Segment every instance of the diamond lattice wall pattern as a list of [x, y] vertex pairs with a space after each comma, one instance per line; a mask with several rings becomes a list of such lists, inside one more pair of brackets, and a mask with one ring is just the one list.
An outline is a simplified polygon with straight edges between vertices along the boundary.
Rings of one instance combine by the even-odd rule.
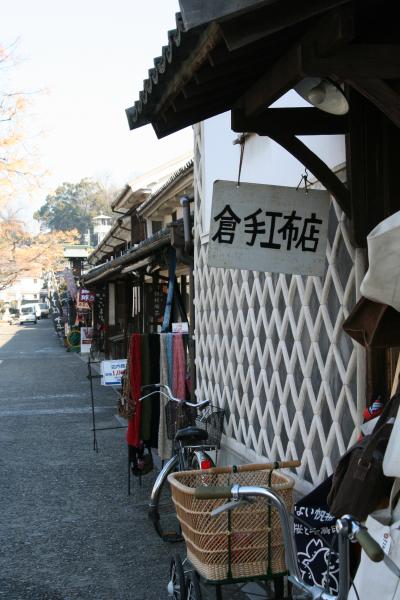
[[352, 246], [344, 216], [335, 201], [331, 201], [325, 274], [323, 278], [207, 267], [207, 247], [202, 234], [202, 203], [204, 199], [204, 177], [202, 161], [202, 126], [198, 124], [195, 128], [195, 279], [197, 395], [226, 408], [225, 445], [233, 447], [249, 460], [267, 458], [273, 460], [301, 459], [302, 463], [297, 472], [299, 479], [316, 484], [330, 474], [338, 458], [356, 438], [365, 404], [364, 370], [365, 358], [363, 349], [342, 332], [342, 323], [356, 302], [356, 292], [363, 269], [363, 254]]

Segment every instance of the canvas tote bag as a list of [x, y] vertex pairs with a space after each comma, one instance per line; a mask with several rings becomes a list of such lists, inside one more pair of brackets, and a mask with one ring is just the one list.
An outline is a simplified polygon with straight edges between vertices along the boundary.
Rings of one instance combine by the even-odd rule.
[[[354, 580], [354, 585], [361, 600], [400, 600], [400, 578], [390, 571], [383, 561], [378, 563], [372, 562], [362, 551], [360, 564]], [[368, 517], [365, 524], [370, 534], [380, 545], [386, 554], [400, 567], [400, 503], [398, 499], [400, 488], [400, 479], [396, 479], [392, 489], [390, 503], [388, 508], [375, 511]], [[348, 596], [348, 600], [357, 600], [357, 596], [352, 586]]]
[[400, 263], [399, 259], [400, 247], [400, 210], [378, 224], [367, 236], [369, 267], [360, 287], [360, 291], [361, 295], [373, 301], [391, 306], [398, 311], [400, 311]]

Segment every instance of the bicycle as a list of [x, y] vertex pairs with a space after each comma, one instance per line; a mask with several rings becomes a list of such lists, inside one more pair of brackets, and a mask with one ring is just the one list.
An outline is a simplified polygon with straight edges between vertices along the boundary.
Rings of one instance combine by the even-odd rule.
[[[339, 570], [339, 587], [337, 596], [317, 585], [311, 585], [305, 582], [301, 574], [296, 558], [297, 554], [295, 541], [289, 513], [286, 505], [278, 494], [268, 487], [235, 485], [231, 486], [210, 487], [206, 486], [196, 488], [194, 492], [195, 498], [205, 500], [226, 499], [230, 501], [210, 512], [212, 516], [218, 516], [221, 512], [233, 510], [243, 504], [250, 502], [257, 497], [265, 498], [278, 512], [282, 529], [283, 539], [285, 550], [287, 570], [289, 574], [288, 581], [296, 588], [314, 600], [346, 600], [350, 587], [349, 550], [349, 541], [357, 541], [372, 561], [378, 562], [384, 560], [390, 570], [398, 574], [398, 568], [385, 554], [377, 542], [371, 537], [366, 528], [357, 521], [350, 515], [345, 515], [336, 521], [336, 528], [338, 536]], [[169, 597], [175, 600], [201, 600], [201, 589], [199, 583], [200, 578], [195, 569], [183, 570], [183, 564], [177, 556], [171, 563], [168, 591]], [[217, 587], [217, 599], [222, 598], [220, 587]]]
[[[155, 384], [142, 387], [142, 391], [152, 391], [138, 399], [142, 401], [155, 394], [160, 394], [168, 399], [165, 409], [167, 432], [167, 437], [173, 441], [173, 452], [171, 458], [166, 461], [156, 479], [151, 492], [148, 515], [157, 533], [164, 541], [173, 542], [182, 541], [179, 525], [171, 495], [168, 477], [173, 471], [195, 470], [204, 470], [215, 466], [215, 462], [209, 452], [217, 452], [220, 446], [223, 424], [224, 410], [218, 407], [212, 406], [208, 400], [194, 403], [174, 397], [169, 387], [163, 384]], [[196, 411], [203, 411], [199, 416]]]

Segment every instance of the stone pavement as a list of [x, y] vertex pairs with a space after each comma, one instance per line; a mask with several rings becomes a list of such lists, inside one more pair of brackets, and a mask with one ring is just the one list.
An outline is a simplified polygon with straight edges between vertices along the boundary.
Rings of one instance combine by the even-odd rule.
[[[170, 545], [158, 539], [147, 518], [147, 504], [155, 472], [144, 477], [142, 487], [132, 477], [132, 495], [127, 495], [127, 456], [124, 429], [97, 431], [99, 453], [93, 452], [92, 415], [87, 366], [78, 354], [67, 353], [55, 334], [51, 321], [43, 320], [36, 325], [14, 326], [0, 325], [0, 600], [156, 600], [167, 598], [166, 588], [171, 556], [175, 552], [185, 555], [184, 544]], [[120, 423], [116, 418], [116, 393], [101, 386], [96, 378], [94, 384], [97, 427], [117, 427]], [[224, 600], [263, 597], [250, 594], [251, 590], [260, 592], [260, 588], [249, 585], [247, 595], [231, 587], [224, 590]], [[204, 591], [203, 600], [214, 598], [213, 589]]]
[[[153, 476], [144, 479], [142, 489], [134, 480], [131, 497], [127, 495], [127, 464], [124, 429], [98, 432], [99, 452], [93, 452], [89, 382], [86, 378], [87, 368], [78, 355], [67, 353], [54, 333], [51, 322], [44, 320], [35, 325], [16, 326], [0, 325], [0, 600], [87, 600], [157, 600], [165, 597], [171, 549], [156, 537], [147, 518], [147, 501]], [[97, 426], [102, 427], [117, 426], [115, 392], [100, 386], [98, 380], [94, 380]]]

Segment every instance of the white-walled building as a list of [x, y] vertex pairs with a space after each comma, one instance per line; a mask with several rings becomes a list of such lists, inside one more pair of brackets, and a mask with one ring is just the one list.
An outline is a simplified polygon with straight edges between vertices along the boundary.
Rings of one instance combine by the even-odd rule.
[[[361, 347], [342, 331], [342, 324], [356, 304], [365, 269], [367, 235], [377, 224], [400, 209], [396, 158], [400, 142], [400, 93], [392, 79], [397, 77], [394, 56], [384, 58], [383, 46], [398, 35], [390, 28], [396, 7], [394, 2], [387, 3], [387, 12], [380, 11], [378, 2], [304, 2], [299, 10], [284, 0], [273, 2], [246, 0], [201, 3], [196, 0], [180, 0], [181, 12], [161, 56], [157, 58], [134, 103], [126, 112], [131, 130], [151, 123], [159, 138], [190, 125], [194, 125], [195, 252], [194, 263], [195, 280], [197, 396], [206, 397], [226, 408], [225, 457], [228, 461], [301, 459], [301, 466], [297, 471], [299, 486], [306, 489], [326, 478], [338, 458], [358, 436], [363, 408], [378, 396], [387, 397], [391, 389], [398, 352], [392, 348]], [[298, 186], [299, 206], [305, 193], [298, 184], [308, 182], [330, 192], [327, 248], [324, 273], [319, 277], [289, 274], [207, 266], [212, 188], [214, 180], [239, 180], [246, 182], [286, 186], [291, 197]], [[333, 89], [344, 111], [322, 110], [317, 97], [312, 108], [292, 91], [299, 85], [310, 91]]]
[[[268, 458], [279, 460], [301, 459], [298, 485], [305, 490], [330, 474], [337, 459], [356, 437], [365, 403], [365, 387], [361, 375], [364, 371], [364, 351], [341, 331], [340, 325], [356, 302], [356, 279], [364, 270], [364, 253], [355, 249], [351, 243], [343, 212], [332, 197], [325, 273], [323, 278], [208, 267], [207, 259], [213, 184], [216, 179], [238, 181], [240, 145], [234, 143], [238, 137], [230, 128], [229, 114], [224, 113], [195, 126], [195, 209], [196, 361], [199, 398], [208, 398], [228, 410], [224, 441], [224, 459], [227, 463], [258, 461]], [[251, 135], [246, 138], [240, 181], [295, 187], [302, 181], [303, 165], [269, 138]], [[345, 178], [344, 164], [345, 158], [344, 136], [314, 136], [305, 141], [341, 178]], [[302, 104], [294, 92], [286, 96], [282, 102]], [[300, 204], [305, 193], [303, 183], [298, 192]]]
[[26, 304], [30, 302], [40, 302], [40, 293], [42, 289], [44, 281], [40, 276], [25, 276], [17, 279], [12, 285], [5, 289], [0, 291], [0, 300], [1, 300], [7, 303], [16, 302], [18, 307], [25, 303]]

